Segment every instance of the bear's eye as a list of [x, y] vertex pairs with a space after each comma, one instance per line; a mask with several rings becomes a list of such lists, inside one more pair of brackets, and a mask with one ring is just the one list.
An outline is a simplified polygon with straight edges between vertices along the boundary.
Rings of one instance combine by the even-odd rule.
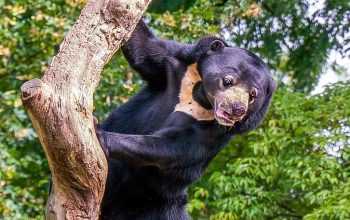
[[257, 98], [258, 92], [257, 88], [252, 88], [249, 94], [249, 104], [250, 104], [254, 103], [256, 96]]
[[235, 79], [233, 76], [227, 75], [229, 76], [225, 76], [223, 79], [223, 86], [226, 87], [230, 87], [234, 85], [236, 80]]

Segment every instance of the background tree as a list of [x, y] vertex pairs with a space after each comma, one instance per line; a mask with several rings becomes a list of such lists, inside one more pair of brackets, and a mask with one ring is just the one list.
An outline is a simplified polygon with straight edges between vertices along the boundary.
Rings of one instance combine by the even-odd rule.
[[[326, 0], [323, 4], [318, 1], [294, 0], [282, 1], [272, 0], [252, 1], [216, 0], [210, 1], [198, 0], [186, 7], [187, 1], [182, 1], [174, 8], [158, 8], [147, 14], [146, 19], [158, 35], [191, 43], [201, 36], [210, 34], [221, 35], [232, 44], [250, 49], [261, 55], [269, 65], [279, 83], [279, 89], [274, 98], [271, 110], [264, 123], [259, 129], [245, 136], [235, 138], [210, 166], [204, 177], [190, 191], [190, 203], [188, 208], [194, 219], [350, 219], [350, 148], [349, 144], [350, 90], [347, 82], [331, 86], [319, 95], [309, 95], [326, 69], [332, 68], [341, 74], [346, 74], [348, 69], [327, 61], [332, 50], [349, 57], [349, 26], [350, 2], [346, 0]], [[78, 15], [84, 1], [72, 0], [46, 1], [38, 0], [0, 1], [0, 56], [0, 158], [0, 219], [33, 219], [42, 216], [47, 192], [48, 174], [47, 164], [35, 134], [21, 104], [19, 96], [19, 86], [25, 81], [36, 77], [46, 69], [55, 48]], [[102, 120], [112, 108], [125, 101], [143, 85], [138, 77], [129, 67], [121, 55], [117, 54], [104, 71], [102, 80], [95, 97], [95, 113]], [[177, 10], [164, 13], [164, 9]]]

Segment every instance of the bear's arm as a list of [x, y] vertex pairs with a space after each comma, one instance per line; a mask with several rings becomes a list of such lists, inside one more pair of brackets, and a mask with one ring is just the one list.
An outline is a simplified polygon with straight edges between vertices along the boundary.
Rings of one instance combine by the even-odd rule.
[[125, 161], [138, 166], [144, 166], [149, 165], [156, 166], [162, 169], [166, 169], [172, 167], [184, 167], [190, 160], [191, 163], [202, 160], [207, 154], [205, 147], [200, 144], [196, 137], [195, 132], [190, 129], [171, 129], [171, 128], [156, 135], [134, 135], [114, 133], [114, 132], [99, 131], [98, 134], [100, 141], [107, 155], [107, 157]]
[[166, 77], [166, 70], [169, 59], [167, 58], [174, 58], [180, 60], [184, 63], [187, 59], [187, 57], [193, 49], [192, 45], [178, 43], [178, 42], [167, 40], [163, 40], [156, 37], [149, 29], [145, 23], [141, 20], [138, 24], [130, 39], [126, 43], [122, 48], [123, 53], [128, 62], [131, 66], [134, 69], [140, 74], [142, 78], [152, 84], [160, 85], [161, 83], [165, 83]]

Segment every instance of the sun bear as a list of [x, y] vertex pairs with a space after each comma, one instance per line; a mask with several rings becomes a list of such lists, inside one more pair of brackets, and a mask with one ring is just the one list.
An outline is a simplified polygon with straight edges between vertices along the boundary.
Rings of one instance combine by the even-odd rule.
[[185, 44], [157, 38], [148, 28], [143, 21], [140, 21], [130, 39], [122, 48], [123, 52], [131, 67], [137, 71], [146, 83], [145, 87], [127, 102], [114, 110], [104, 122], [97, 126], [97, 135], [109, 161], [109, 174], [100, 219], [133, 220], [187, 220], [188, 216], [185, 209], [187, 199], [186, 188], [200, 177], [208, 164], [223, 147], [235, 136], [256, 128], [262, 120], [267, 110], [275, 88], [275, 84], [265, 63], [257, 56], [247, 50], [230, 46], [222, 39], [215, 37], [205, 37], [193, 44]]

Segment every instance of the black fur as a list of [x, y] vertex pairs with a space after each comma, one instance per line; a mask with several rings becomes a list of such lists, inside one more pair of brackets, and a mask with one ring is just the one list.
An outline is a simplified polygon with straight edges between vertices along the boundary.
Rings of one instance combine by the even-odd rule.
[[[243, 49], [230, 47], [221, 39], [214, 37], [205, 37], [193, 45], [158, 39], [150, 31], [145, 24], [141, 21], [130, 39], [122, 49], [131, 66], [136, 70], [148, 84], [143, 89], [126, 103], [114, 110], [108, 118], [100, 125], [100, 129], [97, 134], [109, 158], [109, 174], [101, 217], [103, 219], [132, 220], [183, 220], [188, 219], [185, 209], [186, 201], [186, 190], [189, 185], [199, 178], [210, 161], [235, 134], [246, 132], [255, 128], [261, 121], [268, 107], [275, 86], [266, 66], [258, 57]], [[174, 112], [175, 105], [179, 102], [179, 91], [182, 78], [188, 66], [193, 63], [197, 63], [203, 82], [195, 86], [194, 98], [207, 109], [213, 107], [206, 94], [219, 89], [218, 81], [225, 74], [236, 74], [240, 81], [248, 87], [253, 86], [257, 88], [260, 94], [254, 103], [250, 105], [245, 119], [229, 129], [219, 124], [215, 120], [209, 121], [199, 121], [182, 112]]]

